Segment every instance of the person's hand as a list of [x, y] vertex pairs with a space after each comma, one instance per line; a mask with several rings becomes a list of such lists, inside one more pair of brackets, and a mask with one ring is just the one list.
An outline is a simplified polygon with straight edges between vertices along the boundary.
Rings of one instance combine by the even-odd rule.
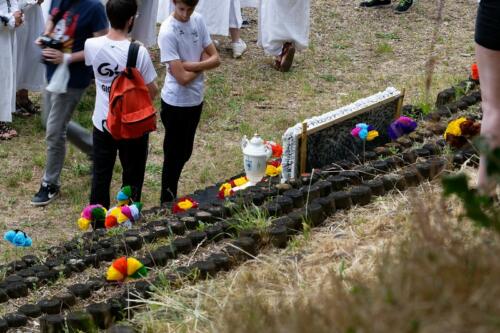
[[64, 53], [58, 50], [50, 48], [46, 48], [42, 50], [42, 54], [45, 60], [54, 64], [59, 64], [63, 62], [64, 58]]
[[19, 27], [23, 22], [23, 15], [21, 11], [17, 11], [13, 13], [13, 16], [15, 20], [15, 27]]

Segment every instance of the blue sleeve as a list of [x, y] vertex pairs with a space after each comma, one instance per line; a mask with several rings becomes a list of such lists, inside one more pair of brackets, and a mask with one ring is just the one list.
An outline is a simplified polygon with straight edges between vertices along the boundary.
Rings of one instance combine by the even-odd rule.
[[107, 18], [104, 6], [99, 2], [96, 3], [93, 15], [92, 28], [93, 26], [93, 33], [95, 33], [103, 30], [108, 28], [109, 27]]

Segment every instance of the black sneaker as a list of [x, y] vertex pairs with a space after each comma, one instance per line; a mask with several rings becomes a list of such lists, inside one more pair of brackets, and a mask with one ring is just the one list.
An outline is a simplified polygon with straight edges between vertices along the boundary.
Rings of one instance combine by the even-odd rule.
[[368, 0], [360, 3], [360, 7], [373, 7], [386, 6], [391, 4], [391, 0]]
[[48, 183], [43, 182], [41, 185], [39, 190], [31, 200], [31, 204], [34, 206], [44, 206], [48, 204], [54, 200], [59, 194], [59, 187], [54, 185], [46, 184]]
[[395, 8], [395, 12], [398, 13], [403, 13], [410, 9], [414, 2], [413, 0], [400, 0], [398, 5]]

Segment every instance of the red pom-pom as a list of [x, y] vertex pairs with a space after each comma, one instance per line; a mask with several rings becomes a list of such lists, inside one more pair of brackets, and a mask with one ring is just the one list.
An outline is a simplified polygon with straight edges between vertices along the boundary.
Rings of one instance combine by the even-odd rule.
[[106, 217], [105, 222], [105, 227], [108, 229], [112, 228], [118, 225], [118, 222], [115, 216], [111, 215], [110, 215]]

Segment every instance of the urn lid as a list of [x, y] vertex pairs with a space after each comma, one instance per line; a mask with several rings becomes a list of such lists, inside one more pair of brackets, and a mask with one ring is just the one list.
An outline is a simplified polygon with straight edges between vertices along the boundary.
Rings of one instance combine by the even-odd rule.
[[242, 141], [243, 154], [248, 156], [257, 157], [263, 156], [268, 157], [269, 155], [269, 147], [265, 144], [263, 139], [257, 134], [255, 134], [250, 141], [249, 141], [245, 135]]

